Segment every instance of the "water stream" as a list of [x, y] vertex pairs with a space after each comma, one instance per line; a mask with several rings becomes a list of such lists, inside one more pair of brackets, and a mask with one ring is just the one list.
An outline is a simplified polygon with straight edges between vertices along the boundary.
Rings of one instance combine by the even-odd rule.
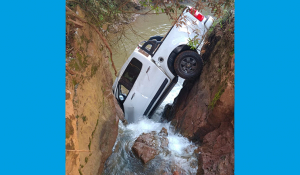
[[[198, 162], [196, 153], [194, 153], [196, 146], [186, 138], [175, 132], [170, 122], [162, 122], [161, 114], [165, 105], [172, 102], [179, 92], [182, 87], [183, 79], [179, 79], [178, 82], [162, 104], [157, 110], [153, 117], [150, 119], [146, 117], [142, 117], [140, 121], [136, 123], [125, 125], [120, 121], [119, 124], [119, 132], [112, 154], [106, 162], [104, 174], [106, 175], [117, 174], [136, 174], [140, 175], [142, 174], [149, 175], [166, 173], [171, 175], [174, 171], [178, 171], [181, 174], [196, 174]], [[168, 134], [167, 138], [169, 142], [168, 146], [166, 150], [161, 149], [159, 154], [153, 159], [144, 165], [141, 160], [134, 155], [131, 149], [137, 137], [143, 133], [149, 133], [153, 131], [159, 132], [163, 127], [168, 130]]]

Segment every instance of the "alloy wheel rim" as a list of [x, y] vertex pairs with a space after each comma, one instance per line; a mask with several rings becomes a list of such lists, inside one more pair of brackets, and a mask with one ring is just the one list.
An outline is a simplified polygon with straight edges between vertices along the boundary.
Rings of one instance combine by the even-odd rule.
[[197, 63], [195, 59], [196, 58], [190, 57], [186, 57], [180, 62], [180, 66], [182, 70], [186, 73], [191, 73], [195, 72], [197, 67]]

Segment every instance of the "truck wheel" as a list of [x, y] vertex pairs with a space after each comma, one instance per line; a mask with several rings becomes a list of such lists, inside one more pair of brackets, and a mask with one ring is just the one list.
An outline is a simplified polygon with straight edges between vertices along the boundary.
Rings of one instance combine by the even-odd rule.
[[189, 51], [184, 51], [182, 52], [176, 57], [174, 65], [175, 70], [178, 76], [179, 76], [185, 79], [192, 79], [200, 75], [201, 72], [203, 67], [203, 63], [202, 58], [198, 54], [197, 52], [188, 50]]

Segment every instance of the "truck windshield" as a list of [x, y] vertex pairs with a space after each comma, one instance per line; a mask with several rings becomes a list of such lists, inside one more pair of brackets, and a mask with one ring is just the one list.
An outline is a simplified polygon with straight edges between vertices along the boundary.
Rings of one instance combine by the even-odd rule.
[[133, 58], [128, 65], [119, 81], [119, 84], [122, 89], [121, 90], [124, 95], [127, 95], [132, 88], [137, 78], [138, 77], [142, 67], [142, 63], [138, 60], [135, 58]]

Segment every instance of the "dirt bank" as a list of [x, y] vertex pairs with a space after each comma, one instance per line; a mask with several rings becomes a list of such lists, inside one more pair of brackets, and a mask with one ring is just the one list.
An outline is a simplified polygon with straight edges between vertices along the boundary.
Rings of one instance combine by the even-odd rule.
[[[115, 103], [111, 88], [113, 83], [111, 74], [109, 68], [110, 64], [108, 60], [109, 53], [106, 48], [101, 39], [93, 28], [92, 29], [89, 25], [74, 19], [75, 23], [67, 23], [66, 62], [66, 174], [70, 174], [74, 175], [78, 174], [82, 175], [89, 174], [101, 174], [106, 160], [110, 155], [118, 133], [118, 126], [119, 118], [123, 115], [119, 108]], [[80, 17], [85, 18], [84, 12], [77, 7], [77, 13]]]
[[193, 81], [185, 82], [178, 96], [174, 101], [173, 106], [166, 106], [165, 116], [175, 127], [178, 132], [200, 145], [197, 151], [201, 153], [198, 160], [199, 164], [198, 169], [198, 174], [212, 175], [227, 174], [233, 174], [234, 170], [234, 14], [231, 14], [230, 17], [224, 17], [224, 21], [216, 25], [208, 38], [202, 50], [206, 51], [202, 55], [205, 64], [201, 76]]

